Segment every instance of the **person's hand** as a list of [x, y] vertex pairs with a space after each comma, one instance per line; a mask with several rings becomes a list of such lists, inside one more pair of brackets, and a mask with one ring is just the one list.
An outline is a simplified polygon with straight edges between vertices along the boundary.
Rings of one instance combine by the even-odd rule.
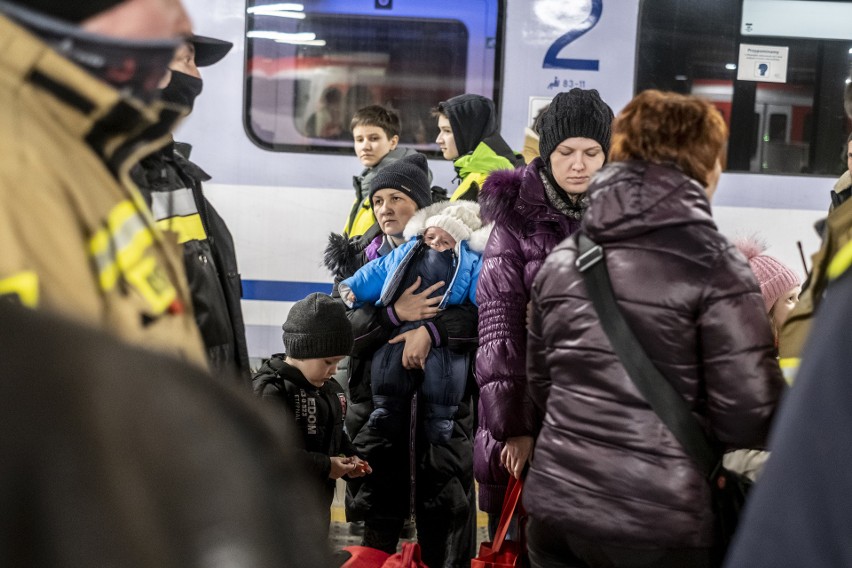
[[352, 459], [355, 467], [348, 475], [349, 479], [355, 478], [362, 477], [368, 474], [372, 473], [372, 469], [366, 461], [361, 459], [356, 456], [351, 456], [350, 459]]
[[346, 457], [334, 456], [330, 457], [331, 467], [329, 475], [329, 479], [338, 479], [343, 476], [350, 473], [355, 470], [356, 464], [354, 461], [354, 456]]
[[422, 279], [418, 276], [414, 283], [408, 288], [402, 294], [393, 305], [394, 311], [401, 321], [415, 321], [432, 318], [438, 313], [438, 304], [442, 301], [440, 296], [429, 298], [433, 293], [444, 285], [443, 281], [438, 282], [419, 293], [415, 293]]
[[353, 292], [349, 291], [346, 295], [345, 300], [347, 302], [350, 304], [354, 304], [356, 301], [356, 297]]
[[422, 326], [415, 329], [404, 332], [389, 340], [389, 344], [395, 344], [401, 342], [405, 343], [402, 356], [402, 364], [405, 369], [421, 369], [425, 368], [426, 359], [431, 349], [432, 343], [431, 337], [428, 330]]
[[513, 477], [519, 479], [526, 463], [529, 459], [533, 448], [534, 440], [532, 436], [519, 436], [508, 438], [501, 452], [501, 462]]

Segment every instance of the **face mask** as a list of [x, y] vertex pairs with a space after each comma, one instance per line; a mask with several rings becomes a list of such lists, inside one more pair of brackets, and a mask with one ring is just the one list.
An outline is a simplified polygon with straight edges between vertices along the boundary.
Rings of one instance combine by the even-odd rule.
[[148, 103], [155, 98], [158, 92], [158, 86], [170, 63], [179, 40], [134, 41], [100, 36], [87, 33], [75, 26], [1, 1], [4, 12], [34, 33], [65, 57], [125, 94]]
[[171, 78], [167, 86], [161, 90], [161, 100], [187, 107], [192, 110], [195, 98], [202, 92], [203, 85], [203, 81], [199, 78], [177, 71], [171, 71]]

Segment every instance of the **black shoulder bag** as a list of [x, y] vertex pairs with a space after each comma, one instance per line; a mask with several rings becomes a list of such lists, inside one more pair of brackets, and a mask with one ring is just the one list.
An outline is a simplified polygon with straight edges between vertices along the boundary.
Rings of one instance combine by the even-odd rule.
[[692, 414], [685, 401], [651, 361], [627, 323], [616, 302], [604, 257], [604, 250], [580, 231], [576, 237], [579, 253], [575, 264], [584, 278], [588, 293], [602, 326], [614, 349], [635, 385], [649, 404], [705, 475], [711, 488], [713, 510], [716, 518], [717, 551], [722, 559], [733, 536], [751, 481], [740, 475], [725, 469], [722, 465], [721, 453], [715, 450], [701, 426]]

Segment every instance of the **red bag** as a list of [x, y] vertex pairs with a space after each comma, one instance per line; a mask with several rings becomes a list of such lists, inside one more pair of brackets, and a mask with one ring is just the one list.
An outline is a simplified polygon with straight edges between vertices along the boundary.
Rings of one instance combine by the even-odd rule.
[[482, 542], [478, 556], [471, 560], [471, 568], [510, 568], [526, 566], [526, 549], [524, 541], [523, 517], [518, 525], [519, 541], [506, 541], [505, 537], [515, 511], [519, 504], [522, 490], [522, 482], [510, 476], [508, 485], [498, 526], [493, 542]]
[[340, 568], [429, 568], [422, 562], [419, 544], [406, 542], [402, 546], [402, 551], [393, 555], [370, 547], [356, 546], [346, 547], [342, 549], [351, 554], [351, 558], [344, 563]]

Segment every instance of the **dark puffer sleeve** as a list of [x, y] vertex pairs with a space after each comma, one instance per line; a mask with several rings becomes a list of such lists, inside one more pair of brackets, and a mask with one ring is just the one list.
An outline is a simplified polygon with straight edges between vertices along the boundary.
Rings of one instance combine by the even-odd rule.
[[525, 265], [519, 240], [506, 226], [498, 224], [494, 227], [483, 255], [483, 264], [478, 284], [477, 299], [479, 306], [479, 333], [480, 347], [477, 353], [477, 379], [481, 395], [481, 406], [489, 429], [496, 440], [504, 441], [510, 437], [533, 434], [533, 411], [527, 392], [526, 369], [526, 318], [529, 295], [525, 287], [524, 271]]
[[752, 272], [744, 260], [731, 247], [720, 254], [706, 287], [707, 295], [698, 322], [700, 330], [710, 423], [719, 441], [733, 448], [764, 448], [770, 425], [785, 384], [774, 351], [772, 334], [767, 318], [763, 317], [764, 305]]

